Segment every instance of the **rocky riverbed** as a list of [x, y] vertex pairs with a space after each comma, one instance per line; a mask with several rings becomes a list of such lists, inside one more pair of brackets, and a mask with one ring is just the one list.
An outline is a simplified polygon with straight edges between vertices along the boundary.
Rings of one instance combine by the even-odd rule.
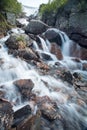
[[32, 20], [26, 27], [25, 32], [19, 28], [14, 29], [10, 31], [7, 36], [0, 39], [0, 129], [3, 130], [87, 130], [87, 49], [80, 46], [73, 41], [69, 39], [67, 35], [63, 32], [55, 28], [51, 28], [47, 25], [40, 21], [36, 20]]

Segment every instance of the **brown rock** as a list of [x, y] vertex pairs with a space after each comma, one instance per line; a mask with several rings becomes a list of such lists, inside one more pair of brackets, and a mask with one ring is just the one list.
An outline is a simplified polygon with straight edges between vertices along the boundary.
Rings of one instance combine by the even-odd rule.
[[47, 102], [43, 104], [42, 103], [41, 109], [42, 115], [48, 119], [49, 120], [54, 120], [60, 116], [57, 114], [57, 108], [55, 108], [55, 106], [51, 103], [47, 103]]
[[56, 43], [52, 43], [51, 48], [51, 54], [52, 52], [55, 56], [56, 54], [56, 57], [60, 60], [64, 59], [63, 58], [63, 56], [60, 48]]
[[5, 43], [9, 49], [14, 49], [18, 50], [19, 49], [23, 49], [27, 46], [29, 45], [29, 39], [28, 35], [24, 34], [17, 34], [19, 35], [15, 34], [11, 34], [11, 35], [7, 40]]
[[4, 34], [2, 33], [0, 33], [0, 39], [4, 37]]
[[81, 59], [83, 60], [87, 60], [87, 48], [85, 49], [86, 48], [81, 48], [80, 52], [81, 50]]
[[11, 104], [9, 102], [0, 100], [0, 130], [9, 130], [11, 127], [13, 119], [13, 112]]
[[37, 104], [42, 114], [42, 117], [43, 115], [46, 119], [51, 120], [56, 120], [54, 119], [59, 118], [59, 115], [57, 113], [57, 107], [56, 103], [54, 103], [48, 96], [45, 96], [41, 97], [36, 97], [34, 100]]
[[70, 48], [70, 56], [75, 57], [77, 57], [83, 60], [87, 60], [87, 48], [83, 48], [83, 47], [78, 45], [78, 43], [75, 43], [73, 42]]
[[34, 86], [34, 82], [33, 84], [32, 80], [28, 79], [21, 79], [14, 82], [15, 87], [16, 85], [18, 89], [21, 93], [24, 99], [27, 99], [25, 98], [29, 99], [30, 97], [31, 92]]
[[71, 33], [70, 38], [76, 42], [82, 47], [87, 48], [87, 34], [82, 32], [83, 31], [79, 30], [75, 29], [74, 32]]
[[39, 62], [33, 61], [36, 66], [40, 69], [46, 70], [46, 71], [50, 69], [48, 65], [47, 64], [43, 62]]
[[17, 55], [18, 56], [26, 60], [27, 61], [34, 60], [38, 61], [39, 59], [38, 55], [31, 49], [29, 48], [25, 48], [27, 49], [18, 50]]

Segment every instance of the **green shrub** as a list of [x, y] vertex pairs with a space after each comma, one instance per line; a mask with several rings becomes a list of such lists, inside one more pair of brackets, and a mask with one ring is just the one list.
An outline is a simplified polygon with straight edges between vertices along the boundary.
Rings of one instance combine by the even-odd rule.
[[24, 36], [21, 35], [17, 37], [17, 41], [21, 41], [24, 42], [25, 40]]
[[47, 2], [49, 3], [44, 5], [44, 3], [41, 7], [40, 5], [40, 9], [39, 9], [41, 14], [44, 14], [45, 12], [49, 12], [47, 13], [52, 12], [54, 11], [55, 13], [57, 9], [64, 5], [67, 1], [68, 0], [53, 0], [52, 2]]
[[6, 11], [14, 13], [17, 15], [22, 12], [22, 7], [20, 3], [16, 0], [0, 0], [0, 11]]
[[3, 15], [0, 13], [0, 30], [2, 30], [2, 31], [11, 29], [13, 27], [15, 27], [9, 24], [8, 23]]

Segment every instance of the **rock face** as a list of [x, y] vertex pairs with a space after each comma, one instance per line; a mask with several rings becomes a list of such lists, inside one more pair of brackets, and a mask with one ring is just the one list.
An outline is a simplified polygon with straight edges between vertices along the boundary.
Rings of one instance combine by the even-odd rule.
[[27, 26], [26, 25], [25, 32], [27, 35], [29, 33], [37, 35], [42, 33], [46, 31], [49, 27], [49, 26], [42, 22], [38, 20], [31, 20]]
[[13, 119], [13, 112], [11, 104], [9, 102], [3, 101], [0, 99], [0, 130], [9, 130], [11, 127]]
[[[51, 13], [45, 14], [47, 13], [43, 14], [42, 19], [43, 22], [47, 23], [47, 24], [55, 27], [64, 31], [68, 34], [69, 34], [70, 38], [79, 44], [80, 46], [85, 47], [87, 48], [87, 1], [83, 0], [85, 1], [74, 0], [70, 1], [72, 0], [68, 0], [66, 4], [58, 9], [59, 10], [55, 13], [49, 12]], [[52, 15], [53, 14], [55, 15]], [[55, 22], [52, 22], [53, 21]]]
[[24, 79], [20, 80], [16, 81], [15, 80], [14, 85], [16, 85], [18, 89], [21, 93], [24, 99], [27, 99], [25, 98], [29, 99], [30, 97], [31, 92], [34, 86], [34, 83], [29, 79]]
[[70, 39], [74, 40], [76, 42], [82, 47], [87, 49], [87, 34], [82, 32], [80, 31], [82, 30], [79, 30], [75, 29], [74, 31], [70, 33]]
[[[77, 57], [83, 60], [87, 60], [87, 49], [85, 45], [84, 46], [84, 41], [82, 46], [81, 44], [81, 46], [76, 43], [77, 42], [72, 42], [71, 46], [70, 47], [70, 56], [75, 57]], [[83, 46], [85, 47], [82, 47]]]

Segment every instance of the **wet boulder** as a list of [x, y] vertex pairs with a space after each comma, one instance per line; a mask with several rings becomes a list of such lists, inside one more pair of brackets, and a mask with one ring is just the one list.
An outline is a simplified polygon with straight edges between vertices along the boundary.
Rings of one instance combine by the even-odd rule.
[[51, 121], [57, 119], [59, 116], [57, 112], [58, 112], [56, 106], [55, 108], [54, 104], [50, 103], [45, 102], [47, 103], [42, 104], [41, 107], [42, 116]]
[[34, 61], [33, 62], [38, 68], [43, 70], [48, 71], [50, 68], [47, 64], [41, 61], [42, 62], [38, 62]]
[[35, 115], [33, 115], [31, 109], [29, 105], [27, 105], [23, 107], [14, 113], [14, 119], [12, 127], [13, 129], [12, 130], [16, 129], [19, 130], [41, 130], [40, 127], [40, 111], [37, 111]]
[[42, 114], [42, 117], [45, 117], [46, 119], [51, 121], [57, 119], [55, 118], [59, 118], [58, 111], [57, 104], [51, 100], [48, 96], [43, 96], [41, 97], [37, 97], [36, 102]]
[[24, 49], [25, 47], [30, 45], [32, 43], [28, 42], [30, 41], [28, 36], [25, 34], [11, 34], [11, 35], [5, 43], [9, 49], [16, 49], [16, 50], [20, 49]]
[[12, 106], [9, 102], [5, 101], [4, 101], [0, 99], [0, 130], [9, 130], [11, 127], [13, 119], [13, 113]]
[[51, 53], [55, 55], [59, 60], [62, 60], [63, 58], [62, 52], [60, 48], [56, 43], [52, 43], [51, 46]]
[[28, 79], [21, 79], [14, 82], [15, 87], [16, 85], [21, 94], [24, 100], [25, 99], [29, 99], [31, 95], [31, 92], [34, 86], [34, 82], [33, 84], [32, 80]]
[[[45, 61], [49, 61], [52, 60], [52, 57], [48, 54], [44, 52], [41, 52], [40, 55], [41, 55], [41, 59]], [[38, 54], [39, 56], [39, 52], [37, 52]]]
[[36, 52], [29, 48], [25, 48], [27, 49], [20, 49], [13, 55], [18, 56], [22, 58], [27, 61], [33, 60], [38, 61], [39, 59], [39, 58]]
[[86, 71], [82, 71], [78, 70], [80, 71], [74, 71], [73, 75], [74, 77], [74, 83], [77, 87], [81, 88], [79, 87], [87, 87], [87, 72]]
[[66, 70], [62, 71], [60, 78], [61, 76], [62, 79], [64, 81], [68, 82], [69, 84], [73, 84], [73, 76], [70, 71]]
[[25, 32], [27, 35], [29, 33], [37, 35], [42, 33], [46, 31], [49, 27], [48, 25], [39, 20], [31, 20], [27, 26], [26, 25]]
[[[52, 28], [48, 29], [44, 34], [43, 32], [43, 36], [49, 40], [50, 42], [54, 42], [58, 44], [60, 47], [62, 44], [62, 42], [61, 37], [59, 33], [59, 30], [54, 28]], [[61, 33], [61, 35], [62, 35], [62, 34]]]
[[21, 122], [29, 116], [31, 115], [31, 109], [29, 105], [27, 105], [23, 107], [14, 112], [14, 118], [13, 122], [12, 127], [15, 127], [21, 123], [19, 122]]

